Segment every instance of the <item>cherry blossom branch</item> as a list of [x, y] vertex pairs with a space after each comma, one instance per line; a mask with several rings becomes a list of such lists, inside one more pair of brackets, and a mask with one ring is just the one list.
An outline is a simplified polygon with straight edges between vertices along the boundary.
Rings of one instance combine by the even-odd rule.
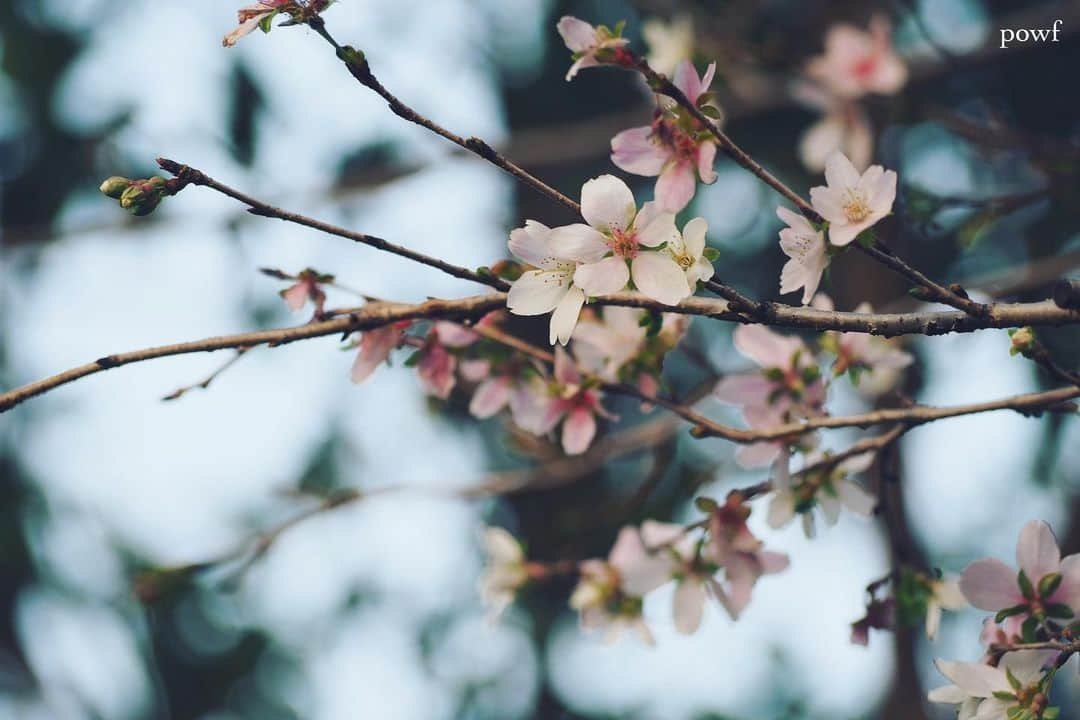
[[[0, 395], [0, 413], [36, 396], [89, 375], [123, 365], [164, 357], [260, 345], [275, 346], [311, 338], [370, 329], [404, 319], [452, 319], [475, 318], [505, 305], [507, 295], [497, 292], [454, 300], [433, 300], [416, 305], [380, 303], [328, 313], [331, 319], [301, 326], [218, 337], [115, 354], [18, 388]], [[1054, 326], [1080, 323], [1080, 311], [1060, 308], [1048, 301], [1043, 303], [995, 304], [987, 317], [978, 318], [956, 311], [892, 314], [837, 312], [769, 303], [769, 325], [822, 331], [861, 332], [884, 336], [912, 334], [933, 335], [990, 328], [1008, 328], [1026, 326]], [[596, 299], [596, 305], [613, 305], [709, 317], [722, 320], [748, 322], [742, 314], [732, 311], [727, 301], [700, 297], [689, 298], [676, 306], [667, 306], [636, 293], [622, 292]], [[834, 419], [808, 421], [816, 427], [843, 427]], [[876, 420], [866, 420], [865, 424], [888, 422], [889, 417]], [[743, 442], [751, 442], [765, 438], [748, 435]], [[782, 435], [802, 428], [789, 425]]]
[[490, 286], [499, 289], [507, 289], [508, 283], [494, 276], [481, 274], [390, 242], [382, 238], [344, 228], [275, 207], [241, 192], [210, 177], [198, 169], [164, 158], [158, 158], [157, 162], [160, 167], [175, 176], [168, 193], [174, 196], [189, 185], [207, 187], [247, 205], [251, 214], [298, 224], [329, 234], [345, 238], [440, 270], [452, 276]]
[[302, 340], [371, 329], [402, 320], [436, 318], [462, 319], [480, 316], [505, 305], [505, 294], [491, 294], [452, 301], [432, 300], [416, 305], [403, 305], [374, 303], [328, 320], [292, 327], [217, 337], [109, 355], [89, 363], [0, 394], [0, 413], [5, 412], [27, 400], [84, 377], [125, 365], [166, 357], [266, 345], [274, 347]]
[[815, 430], [851, 427], [865, 427], [894, 422], [899, 422], [913, 427], [942, 419], [1002, 410], [1012, 410], [1028, 415], [1051, 409], [1080, 396], [1080, 387], [1064, 387], [1048, 391], [1018, 395], [992, 401], [945, 407], [923, 406], [883, 409], [859, 415], [812, 418], [802, 421], [755, 431], [746, 431], [748, 439], [738, 440], [702, 424], [691, 431], [697, 437], [707, 437], [713, 434], [740, 442], [754, 442], [792, 438]]
[[[722, 151], [739, 165], [750, 172], [796, 206], [801, 213], [812, 221], [819, 222], [824, 220], [810, 203], [757, 162], [731, 139], [719, 126], [715, 120], [709, 117], [693, 102], [666, 76], [655, 71], [643, 57], [627, 53], [629, 60], [625, 65], [640, 72], [654, 91], [670, 97], [716, 139]], [[940, 302], [977, 316], [986, 314], [987, 306], [973, 301], [960, 289], [948, 288], [936, 283], [895, 255], [892, 251], [882, 247], [856, 244], [858, 248], [880, 263], [915, 283], [922, 291], [920, 298]]]
[[196, 389], [208, 389], [212, 383], [222, 374], [237, 363], [241, 358], [249, 352], [251, 348], [247, 347], [238, 347], [233, 356], [201, 381], [185, 386], [179, 388], [161, 399], [164, 401], [174, 401], [179, 399], [188, 393]]
[[419, 113], [387, 90], [372, 73], [370, 66], [363, 54], [350, 46], [342, 46], [330, 35], [321, 16], [313, 15], [306, 23], [334, 48], [338, 57], [357, 81], [377, 94], [387, 102], [392, 112], [407, 121], [425, 128], [502, 169], [533, 189], [580, 214], [579, 204], [514, 163], [494, 149], [489, 143], [476, 136], [465, 138], [452, 132]]

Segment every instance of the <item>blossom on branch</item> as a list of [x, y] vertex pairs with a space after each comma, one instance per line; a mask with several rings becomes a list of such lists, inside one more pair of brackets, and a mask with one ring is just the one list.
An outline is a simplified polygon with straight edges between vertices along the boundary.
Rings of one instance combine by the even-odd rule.
[[290, 21], [284, 24], [297, 24], [312, 16], [320, 13], [328, 7], [334, 0], [310, 0], [303, 4], [295, 0], [258, 0], [258, 2], [237, 10], [239, 26], [223, 38], [223, 46], [228, 47], [234, 46], [238, 40], [258, 28], [268, 33], [272, 28], [272, 21], [280, 14], [290, 15]]
[[673, 72], [681, 61], [692, 55], [695, 40], [693, 20], [690, 15], [680, 14], [669, 22], [658, 18], [650, 18], [642, 24], [641, 32], [648, 49], [647, 60], [650, 66], [658, 72], [666, 74]]
[[295, 277], [296, 283], [278, 293], [284, 299], [290, 311], [295, 312], [300, 310], [310, 300], [315, 306], [315, 317], [323, 315], [326, 296], [321, 286], [325, 283], [332, 283], [335, 278], [331, 275], [325, 275], [308, 267]]
[[547, 396], [540, 406], [542, 414], [533, 430], [537, 434], [546, 434], [562, 422], [561, 444], [568, 455], [577, 455], [586, 451], [594, 438], [597, 430], [596, 419], [597, 414], [609, 419], [618, 419], [602, 406], [600, 392], [589, 382], [585, 381], [568, 353], [560, 347], [556, 347], [554, 367], [554, 380], [546, 388]]
[[807, 66], [807, 74], [832, 93], [845, 98], [856, 98], [868, 93], [895, 94], [907, 81], [907, 68], [892, 47], [889, 23], [883, 16], [875, 16], [871, 21], [869, 33], [848, 24], [840, 24], [830, 28], [825, 40], [825, 54], [811, 60]]
[[[694, 195], [698, 179], [707, 185], [715, 182], [717, 176], [713, 168], [717, 149], [714, 137], [680, 106], [661, 104], [651, 125], [622, 131], [611, 140], [612, 162], [624, 171], [643, 176], [658, 176], [655, 191], [656, 200], [662, 209], [675, 214], [685, 208]], [[712, 96], [707, 92], [715, 74], [716, 63], [710, 64], [703, 77], [699, 77], [692, 63], [684, 59], [676, 68], [673, 82], [695, 106], [707, 107], [718, 116], [715, 106], [708, 105]]]
[[[854, 384], [858, 385], [865, 373], [873, 382], [882, 378], [897, 380], [899, 371], [909, 366], [915, 360], [910, 354], [901, 350], [890, 340], [867, 333], [827, 331], [822, 335], [821, 348], [837, 356], [831, 371], [836, 378], [848, 372]], [[828, 296], [819, 295], [812, 304], [815, 308], [830, 311], [834, 310], [833, 302]], [[855, 308], [855, 313], [873, 313], [873, 307], [864, 301]]]
[[872, 159], [874, 144], [873, 130], [866, 112], [857, 101], [834, 96], [806, 83], [800, 83], [793, 92], [796, 100], [822, 113], [823, 117], [804, 132], [799, 141], [799, 156], [805, 167], [815, 173], [824, 171], [827, 157], [838, 150], [849, 158], [857, 169], [861, 171], [868, 167]]
[[[726, 376], [714, 388], [714, 396], [724, 402], [742, 407], [747, 424], [756, 429], [765, 429], [796, 420], [821, 415], [827, 390], [813, 354], [800, 338], [792, 336], [782, 336], [761, 325], [739, 325], [734, 332], [734, 344], [737, 349], [760, 366], [760, 371]], [[745, 468], [767, 465], [779, 456], [784, 445], [781, 441], [750, 444], [740, 450], [737, 459]]]
[[762, 576], [783, 571], [790, 563], [788, 556], [782, 553], [766, 550], [761, 540], [753, 535], [746, 523], [752, 510], [738, 493], [730, 493], [723, 505], [718, 505], [711, 510], [708, 522], [709, 540], [706, 557], [725, 569], [725, 608], [733, 619], [737, 618], [749, 603], [754, 586]]
[[[835, 466], [803, 473], [797, 482], [788, 471], [787, 463], [777, 463], [778, 469], [773, 478], [774, 493], [768, 509], [768, 522], [771, 528], [779, 528], [789, 524], [797, 514], [801, 516], [804, 532], [807, 538], [813, 538], [816, 532], [813, 510], [820, 508], [828, 526], [836, 525], [842, 507], [862, 517], [871, 517], [877, 504], [877, 498], [847, 477], [863, 472], [871, 466], [875, 457], [874, 452], [868, 452], [843, 461]], [[819, 454], [807, 455], [806, 462], [808, 467], [827, 459]]]
[[704, 612], [706, 600], [711, 597], [726, 608], [733, 617], [736, 613], [731, 610], [727, 593], [716, 577], [721, 567], [702, 553], [702, 542], [680, 525], [647, 520], [641, 525], [641, 535], [647, 548], [656, 555], [667, 558], [670, 563], [669, 577], [674, 578], [677, 582], [673, 603], [673, 619], [677, 632], [684, 634], [693, 634], [699, 628]]
[[479, 581], [479, 586], [482, 599], [493, 619], [497, 619], [513, 602], [517, 593], [529, 580], [525, 554], [519, 542], [507, 531], [498, 527], [488, 527], [483, 534], [483, 544], [486, 556], [486, 564]]
[[362, 332], [357, 344], [359, 351], [351, 370], [351, 379], [353, 383], [359, 384], [371, 376], [378, 366], [387, 361], [392, 351], [401, 346], [405, 337], [405, 333], [411, 325], [412, 321], [407, 320], [393, 323], [385, 326]]
[[587, 224], [579, 223], [552, 229], [550, 242], [558, 257], [570, 259], [579, 263], [572, 281], [590, 296], [603, 296], [623, 290], [631, 280], [640, 292], [661, 303], [673, 306], [692, 294], [685, 269], [674, 258], [668, 247], [681, 248], [682, 238], [676, 227], [674, 214], [660, 210], [656, 203], [646, 203], [638, 212], [631, 189], [621, 180], [611, 175], [603, 175], [585, 182], [581, 195], [582, 214]]
[[619, 52], [629, 41], [621, 36], [621, 23], [612, 30], [603, 25], [594, 26], [572, 16], [563, 16], [557, 24], [557, 28], [567, 47], [573, 54], [574, 62], [566, 74], [566, 81], [572, 80], [580, 70], [615, 60]]
[[893, 170], [885, 171], [881, 165], [873, 165], [860, 175], [848, 158], [839, 152], [834, 152], [826, 161], [825, 174], [827, 185], [812, 188], [810, 192], [813, 207], [829, 224], [828, 238], [831, 244], [838, 247], [843, 247], [851, 243], [862, 232], [875, 224], [890, 213], [896, 195], [897, 175]]
[[1023, 618], [1026, 624], [1025, 639], [1033, 638], [1036, 626], [1043, 626], [1051, 620], [1070, 621], [1080, 609], [1080, 553], [1062, 558], [1055, 538], [1049, 526], [1043, 521], [1032, 521], [1023, 526], [1016, 549], [1017, 571], [995, 558], [985, 558], [971, 563], [962, 574], [960, 587], [964, 595], [971, 604], [980, 609], [997, 613], [996, 621], [1015, 616]]
[[507, 306], [513, 314], [529, 316], [553, 313], [550, 321], [549, 342], [554, 345], [557, 341], [564, 345], [569, 341], [586, 297], [581, 288], [574, 285], [574, 275], [577, 265], [573, 260], [558, 255], [552, 241], [552, 232], [547, 226], [529, 219], [524, 227], [511, 232], [509, 246], [512, 253], [537, 269], [524, 272], [513, 284], [508, 293]]
[[823, 274], [829, 263], [828, 245], [824, 232], [814, 227], [807, 218], [784, 207], [778, 205], [776, 215], [789, 226], [779, 231], [781, 249], [790, 258], [782, 269], [780, 279], [780, 294], [787, 294], [803, 288], [802, 305], [809, 304], [819, 286]]
[[935, 663], [941, 673], [954, 684], [931, 690], [927, 698], [932, 702], [959, 705], [959, 720], [1034, 720], [1056, 717], [1058, 713], [1046, 714], [1049, 688], [1053, 675], [1045, 670], [1056, 654], [1053, 650], [1023, 650], [1006, 653], [996, 667], [981, 663], [951, 662], [938, 659]]

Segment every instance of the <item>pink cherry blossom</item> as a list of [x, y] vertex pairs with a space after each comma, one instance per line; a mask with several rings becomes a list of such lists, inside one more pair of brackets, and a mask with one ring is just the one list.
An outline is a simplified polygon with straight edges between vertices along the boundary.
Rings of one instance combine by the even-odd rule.
[[242, 37], [253, 31], [267, 18], [272, 18], [287, 6], [295, 6], [295, 0], [260, 0], [254, 4], [238, 9], [238, 18], [239, 26], [227, 35], [222, 42], [225, 47], [231, 47]]
[[786, 554], [765, 550], [761, 541], [752, 534], [746, 523], [751, 511], [738, 493], [731, 493], [723, 505], [714, 508], [709, 517], [709, 543], [706, 556], [725, 570], [725, 601], [720, 598], [732, 619], [736, 619], [749, 603], [754, 586], [763, 575], [779, 573], [787, 568], [790, 562]]
[[613, 642], [625, 626], [635, 629], [646, 644], [653, 644], [653, 637], [641, 614], [641, 597], [670, 580], [673, 565], [667, 557], [649, 552], [637, 527], [624, 527], [620, 531], [606, 561], [597, 559], [584, 561], [580, 566], [580, 580], [570, 599], [570, 606], [580, 613], [581, 625], [586, 630], [605, 629], [605, 642]]
[[[789, 336], [782, 336], [761, 325], [739, 325], [734, 332], [734, 343], [738, 350], [761, 366], [761, 371], [725, 376], [716, 387], [713, 394], [721, 401], [742, 407], [745, 420], [752, 428], [769, 428], [799, 419], [821, 415], [826, 393], [814, 356], [800, 338]], [[745, 468], [766, 465], [776, 459], [783, 447], [780, 442], [748, 444], [736, 457]]]
[[324, 276], [313, 270], [308, 269], [301, 272], [296, 278], [296, 283], [279, 293], [285, 301], [290, 311], [295, 312], [300, 310], [309, 300], [315, 304], [315, 317], [323, 315], [326, 295], [322, 289], [320, 283], [332, 280], [332, 276]]
[[852, 644], [868, 646], [871, 629], [889, 630], [893, 629], [895, 625], [896, 603], [894, 598], [883, 598], [872, 597], [866, 607], [866, 612], [863, 618], [851, 624], [852, 630], [850, 640]]
[[629, 42], [627, 39], [619, 37], [604, 26], [595, 27], [573, 16], [563, 16], [557, 24], [557, 29], [567, 47], [573, 54], [575, 61], [566, 74], [566, 81], [572, 80], [580, 70], [617, 59], [619, 51]]
[[581, 196], [582, 215], [588, 224], [576, 224], [553, 229], [551, 243], [556, 256], [571, 259], [579, 263], [572, 281], [590, 296], [603, 296], [623, 290], [631, 279], [638, 290], [661, 303], [675, 305], [692, 293], [685, 271], [662, 245], [681, 242], [673, 213], [661, 211], [654, 203], [646, 203], [638, 213], [631, 189], [621, 180], [611, 175], [603, 175], [585, 182]]
[[416, 365], [418, 377], [427, 394], [443, 399], [448, 398], [456, 383], [457, 358], [447, 350], [447, 346], [440, 342], [437, 330], [433, 329], [429, 334], [428, 339], [419, 351], [419, 358]]
[[553, 242], [553, 233], [547, 226], [529, 219], [524, 227], [515, 230], [510, 234], [509, 248], [517, 256], [537, 269], [524, 272], [511, 286], [507, 299], [507, 305], [511, 313], [529, 316], [551, 313], [549, 342], [554, 345], [557, 341], [564, 345], [569, 341], [585, 300], [585, 293], [573, 283], [577, 265], [572, 259], [558, 254]]
[[[961, 591], [972, 605], [985, 611], [995, 612], [1010, 608], [1021, 608], [1021, 612], [1013, 613], [1022, 616], [1033, 615], [1044, 618], [1052, 606], [1064, 606], [1075, 612], [1080, 611], [1080, 554], [1062, 558], [1055, 538], [1049, 526], [1043, 521], [1030, 521], [1021, 531], [1016, 550], [1016, 560], [1020, 570], [1026, 577], [1033, 590], [1030, 597], [1026, 597], [1019, 583], [1018, 572], [996, 558], [987, 558], [973, 562], [963, 572], [960, 583]], [[1049, 593], [1042, 593], [1043, 578], [1060, 574], [1060, 583]]]
[[360, 383], [367, 379], [381, 364], [387, 361], [391, 352], [402, 344], [405, 332], [411, 325], [412, 321], [400, 321], [389, 325], [363, 332], [358, 344], [359, 352], [352, 367], [351, 378], [353, 383]]
[[870, 23], [870, 31], [866, 32], [847, 24], [839, 24], [830, 29], [825, 40], [825, 54], [810, 61], [806, 73], [835, 95], [848, 98], [856, 98], [868, 93], [895, 94], [907, 81], [907, 68], [893, 49], [890, 37], [890, 25], [883, 16], [875, 16]]
[[[768, 510], [768, 524], [775, 529], [785, 526], [797, 515], [801, 515], [805, 537], [812, 539], [815, 535], [814, 508], [820, 508], [827, 524], [831, 526], [837, 523], [842, 507], [864, 517], [871, 517], [877, 504], [877, 498], [848, 477], [868, 470], [874, 459], [874, 452], [868, 452], [843, 461], [833, 468], [805, 474], [796, 481], [788, 471], [787, 462], [777, 463], [777, 470], [773, 478], [773, 495]], [[818, 452], [806, 456], [806, 465], [810, 466], [826, 458]]]
[[596, 415], [616, 419], [602, 406], [599, 392], [586, 384], [569, 354], [560, 347], [555, 347], [554, 382], [550, 389], [551, 398], [539, 423], [539, 434], [546, 434], [562, 422], [561, 440], [564, 451], [569, 455], [577, 455], [586, 451], [594, 438], [597, 430]]
[[780, 284], [780, 293], [785, 294], [803, 288], [802, 305], [808, 304], [818, 289], [823, 274], [830, 261], [824, 232], [818, 230], [803, 216], [781, 206], [776, 211], [778, 217], [788, 225], [779, 232], [781, 249], [790, 258], [781, 271]]
[[804, 132], [799, 143], [799, 155], [805, 167], [812, 172], [822, 172], [825, 168], [827, 158], [834, 152], [839, 152], [849, 158], [856, 169], [862, 171], [868, 167], [872, 158], [874, 144], [873, 131], [865, 111], [856, 103], [848, 101], [838, 101], [830, 106], [823, 117]]
[[829, 224], [828, 236], [831, 244], [838, 247], [846, 246], [862, 232], [890, 214], [896, 194], [897, 175], [893, 170], [885, 171], [881, 165], [871, 166], [860, 175], [848, 158], [839, 152], [835, 152], [826, 159], [825, 174], [827, 185], [812, 188], [810, 192], [813, 207]]
[[667, 559], [666, 580], [672, 577], [678, 579], [673, 602], [673, 619], [677, 631], [683, 634], [692, 634], [699, 628], [707, 599], [711, 597], [726, 608], [729, 604], [727, 593], [716, 577], [719, 567], [701, 555], [697, 538], [680, 525], [647, 520], [642, 524], [641, 535], [647, 547], [651, 549], [654, 555]]
[[[717, 147], [712, 137], [701, 128], [693, 131], [687, 130], [685, 120], [681, 121], [679, 108], [660, 106], [651, 125], [627, 130], [616, 135], [611, 142], [613, 163], [627, 172], [644, 176], [658, 176], [655, 192], [656, 200], [662, 210], [677, 213], [687, 206], [694, 195], [698, 179], [706, 185], [716, 181], [716, 175], [713, 168]], [[676, 68], [673, 82], [695, 106], [712, 83], [717, 64], [711, 63], [703, 77], [699, 77], [692, 63], [684, 59]], [[692, 127], [698, 127], [698, 121], [691, 119]]]
[[[839, 376], [851, 370], [854, 381], [858, 382], [863, 373], [872, 376], [876, 374], [881, 375], [907, 368], [915, 360], [910, 354], [901, 350], [888, 339], [866, 333], [827, 331], [822, 337], [822, 347], [837, 356], [833, 366], [833, 376]], [[815, 308], [830, 311], [834, 309], [833, 301], [826, 295], [818, 295], [812, 304]], [[872, 306], [865, 302], [857, 305], [854, 312], [868, 314], [873, 312]]]

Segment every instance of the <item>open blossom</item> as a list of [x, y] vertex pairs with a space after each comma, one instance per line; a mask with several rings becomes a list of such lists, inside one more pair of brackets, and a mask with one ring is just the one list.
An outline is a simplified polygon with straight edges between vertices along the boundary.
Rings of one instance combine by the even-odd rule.
[[687, 533], [684, 526], [647, 520], [642, 524], [641, 535], [646, 545], [656, 555], [667, 559], [670, 563], [669, 576], [678, 580], [673, 602], [673, 619], [677, 631], [683, 634], [693, 634], [699, 627], [703, 617], [706, 600], [711, 597], [725, 607], [729, 606], [727, 593], [716, 577], [720, 567], [699, 552], [700, 543], [694, 535]]
[[506, 530], [496, 527], [490, 527], [485, 530], [483, 537], [483, 545], [487, 559], [485, 567], [479, 581], [481, 596], [493, 618], [498, 618], [513, 601], [518, 590], [526, 584], [529, 578], [524, 551], [516, 539]]
[[363, 332], [358, 343], [359, 351], [351, 370], [351, 380], [355, 383], [360, 383], [367, 379], [382, 363], [386, 362], [392, 351], [400, 346], [404, 340], [406, 330], [411, 326], [412, 322], [406, 320]]
[[621, 180], [611, 175], [603, 175], [585, 182], [581, 195], [582, 215], [588, 224], [577, 224], [556, 228], [551, 233], [551, 244], [558, 256], [580, 262], [573, 276], [573, 282], [591, 296], [603, 296], [623, 290], [631, 279], [640, 292], [664, 304], [675, 305], [692, 293], [685, 271], [667, 250], [665, 244], [681, 243], [673, 213], [661, 211], [654, 203], [646, 203], [638, 213], [631, 189]]
[[[927, 698], [932, 702], [959, 705], [959, 720], [1013, 720], [1020, 717], [1039, 718], [1047, 707], [1047, 694], [1045, 666], [1053, 659], [1055, 652], [1051, 650], [1023, 650], [1005, 653], [997, 667], [981, 663], [934, 661], [940, 672], [954, 684], [931, 690]], [[1013, 712], [1018, 708], [1029, 708], [1033, 714], [1018, 715]]]
[[698, 282], [705, 282], [712, 278], [715, 270], [711, 262], [706, 256], [706, 235], [708, 227], [707, 221], [703, 218], [698, 217], [689, 221], [684, 227], [681, 235], [676, 234], [665, 248], [672, 258], [685, 272], [687, 281], [692, 293], [696, 290]]
[[585, 300], [585, 295], [581, 288], [574, 285], [574, 275], [577, 265], [573, 260], [557, 255], [552, 240], [553, 233], [547, 226], [529, 219], [524, 227], [511, 232], [509, 244], [512, 253], [537, 269], [524, 272], [513, 284], [508, 292], [507, 305], [511, 313], [528, 316], [552, 313], [548, 338], [551, 344], [558, 342], [564, 345], [569, 341]]
[[694, 38], [693, 18], [685, 13], [674, 17], [670, 22], [655, 17], [650, 18], [642, 24], [642, 35], [649, 49], [647, 60], [650, 66], [658, 72], [666, 74], [673, 72], [681, 61], [693, 54]]
[[635, 629], [646, 644], [653, 644], [653, 637], [642, 617], [642, 597], [670, 579], [671, 563], [666, 557], [648, 552], [638, 528], [624, 527], [620, 531], [606, 561], [597, 559], [584, 561], [580, 566], [580, 581], [570, 597], [570, 606], [579, 612], [582, 627], [587, 630], [605, 629], [605, 642], [613, 642], [625, 626]]
[[825, 55], [812, 59], [807, 68], [807, 74], [835, 95], [848, 98], [857, 98], [867, 93], [890, 94], [896, 93], [907, 81], [907, 70], [904, 63], [895, 52], [891, 44], [889, 23], [884, 17], [875, 16], [871, 22], [870, 31], [866, 32], [847, 24], [839, 24], [830, 29], [825, 40]]
[[290, 311], [295, 312], [301, 309], [310, 300], [315, 306], [315, 317], [321, 316], [324, 310], [326, 295], [320, 284], [333, 281], [333, 276], [321, 274], [311, 269], [306, 269], [297, 276], [294, 284], [280, 292], [280, 296], [284, 299]]
[[456, 383], [457, 358], [447, 348], [464, 348], [480, 339], [475, 332], [459, 324], [443, 321], [436, 321], [432, 326], [424, 345], [420, 348], [416, 366], [418, 375], [427, 394], [443, 399], [448, 397]]
[[764, 549], [762, 542], [752, 534], [746, 523], [751, 510], [737, 493], [731, 493], [725, 502], [712, 510], [709, 519], [709, 543], [706, 556], [725, 570], [726, 592], [727, 602], [723, 603], [733, 620], [737, 618], [749, 603], [755, 583], [764, 575], [778, 573], [787, 568], [790, 562], [787, 555]]
[[623, 381], [636, 383], [641, 391], [653, 397], [658, 389], [658, 377], [665, 354], [677, 345], [688, 325], [688, 316], [672, 313], [662, 313], [659, 331], [652, 337], [642, 322], [646, 317], [646, 310], [615, 306], [605, 306], [599, 315], [587, 310], [574, 332], [573, 354], [581, 367], [609, 382]]
[[835, 151], [826, 161], [825, 174], [827, 185], [812, 188], [810, 192], [813, 207], [829, 224], [829, 242], [838, 247], [846, 246], [862, 232], [889, 214], [896, 196], [897, 175], [893, 170], [885, 171], [881, 165], [871, 166], [860, 175], [848, 158], [841, 153]]
[[570, 82], [581, 69], [595, 66], [613, 58], [604, 55], [615, 53], [629, 42], [604, 26], [595, 27], [577, 18], [570, 16], [563, 16], [557, 24], [557, 29], [568, 49], [572, 51], [575, 61], [568, 71], [565, 79]]
[[[660, 107], [650, 126], [634, 128], [620, 132], [611, 141], [613, 163], [627, 172], [644, 176], [658, 176], [655, 192], [656, 200], [663, 210], [676, 213], [685, 208], [694, 195], [698, 179], [707, 184], [714, 182], [717, 177], [713, 168], [717, 149], [715, 139], [703, 129], [692, 118], [688, 121], [680, 115], [681, 109]], [[715, 63], [710, 64], [703, 77], [699, 77], [692, 63], [684, 59], [676, 68], [673, 82], [695, 106], [712, 83], [716, 67]]]
[[[901, 350], [890, 340], [867, 333], [828, 331], [823, 335], [822, 347], [837, 356], [832, 369], [834, 377], [849, 371], [852, 375], [854, 381], [858, 382], [863, 372], [871, 376], [901, 370], [909, 366], [913, 361], [913, 357], [908, 353]], [[813, 307], [831, 312], [834, 308], [832, 300], [828, 296], [820, 295], [814, 300]], [[856, 313], [873, 313], [873, 307], [864, 301], [855, 308]]]
[[955, 578], [942, 578], [928, 581], [929, 595], [927, 599], [925, 625], [925, 629], [928, 639], [934, 640], [940, 627], [943, 610], [956, 611], [968, 607], [967, 601], [960, 589], [959, 580]]
[[872, 158], [874, 143], [872, 128], [865, 112], [859, 105], [853, 102], [837, 102], [828, 108], [826, 114], [803, 133], [799, 143], [799, 155], [805, 167], [812, 172], [820, 172], [824, 170], [827, 158], [834, 152], [840, 152], [851, 160], [856, 169], [862, 170], [868, 167]]
[[[841, 508], [845, 507], [851, 512], [866, 517], [871, 517], [877, 502], [877, 498], [847, 477], [862, 472], [869, 468], [874, 459], [874, 453], [868, 452], [841, 462], [834, 468], [808, 473], [798, 481], [794, 481], [787, 469], [787, 463], [778, 463], [778, 470], [773, 479], [774, 493], [768, 509], [768, 522], [771, 527], [778, 528], [785, 526], [798, 514], [802, 517], [804, 532], [809, 539], [815, 536], [814, 507], [820, 508], [828, 525], [834, 525], [838, 520]], [[808, 466], [823, 459], [822, 455], [809, 455], [806, 460]]]
[[536, 434], [546, 434], [562, 422], [561, 440], [564, 451], [569, 455], [581, 454], [589, 447], [597, 431], [596, 418], [597, 414], [610, 419], [616, 419], [602, 406], [599, 392], [585, 383], [572, 359], [561, 347], [556, 347], [554, 368], [554, 381], [547, 390], [550, 398], [543, 408], [543, 415], [539, 420]]
[[780, 247], [789, 259], [782, 269], [780, 280], [780, 293], [785, 294], [804, 288], [802, 302], [805, 306], [810, 302], [819, 287], [822, 276], [829, 263], [829, 257], [824, 233], [813, 226], [807, 218], [779, 205], [776, 211], [778, 217], [789, 226], [780, 230]]
[[1047, 617], [1069, 619], [1080, 609], [1080, 553], [1061, 558], [1059, 548], [1050, 527], [1043, 521], [1031, 521], [1023, 527], [1017, 544], [1016, 557], [1019, 573], [996, 558], [987, 558], [971, 563], [962, 574], [960, 588], [967, 600], [976, 607], [991, 612], [1011, 610], [1010, 615], [1035, 617], [1044, 621]]
[[[800, 338], [780, 335], [761, 325], [741, 325], [734, 330], [734, 347], [761, 366], [760, 371], [726, 376], [717, 385], [713, 394], [721, 401], [742, 407], [745, 420], [752, 428], [769, 428], [799, 419], [821, 415], [826, 392], [815, 358]], [[767, 465], [780, 455], [784, 444], [777, 442], [764, 442], [745, 446], [736, 458], [745, 468]]]
[[320, 13], [331, 4], [334, 0], [309, 0], [304, 7], [295, 0], [260, 0], [237, 11], [239, 26], [223, 38], [223, 46], [228, 47], [235, 45], [238, 40], [261, 26], [265, 29], [270, 29], [268, 23], [281, 13], [288, 13], [294, 17]]

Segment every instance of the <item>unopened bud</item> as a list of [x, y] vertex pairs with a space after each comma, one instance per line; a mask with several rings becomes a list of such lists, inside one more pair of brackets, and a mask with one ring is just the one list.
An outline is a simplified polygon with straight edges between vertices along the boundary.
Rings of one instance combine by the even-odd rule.
[[119, 176], [112, 176], [104, 181], [99, 188], [102, 193], [107, 196], [114, 199], [119, 199], [122, 195], [130, 186], [132, 181], [127, 178]]
[[1034, 332], [1031, 327], [1024, 327], [1010, 331], [1011, 342], [1010, 355], [1022, 354], [1027, 355], [1035, 349], [1036, 345], [1036, 340]]
[[144, 216], [153, 212], [162, 200], [166, 186], [166, 179], [156, 176], [145, 180], [131, 181], [127, 188], [120, 196], [120, 206], [138, 216]]
[[515, 281], [520, 278], [524, 270], [521, 264], [512, 260], [502, 260], [493, 264], [490, 269], [491, 273], [498, 277], [511, 282]]

